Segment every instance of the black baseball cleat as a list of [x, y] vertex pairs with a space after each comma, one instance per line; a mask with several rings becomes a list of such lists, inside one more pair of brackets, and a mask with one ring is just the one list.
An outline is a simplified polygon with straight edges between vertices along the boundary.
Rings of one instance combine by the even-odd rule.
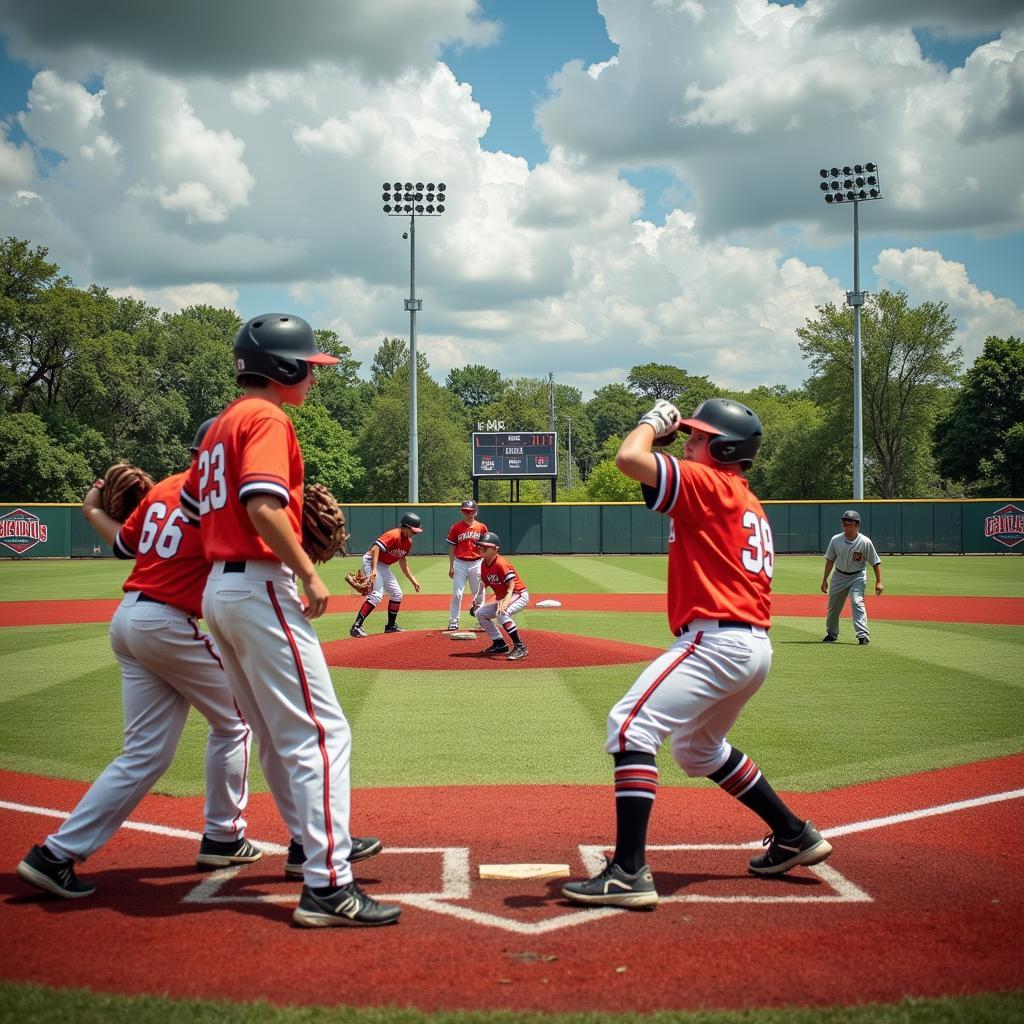
[[495, 654], [505, 654], [509, 653], [509, 648], [507, 644], [501, 641], [493, 641], [490, 647], [483, 650], [482, 653], [486, 655]]
[[508, 656], [507, 660], [512, 661], [522, 660], [527, 657], [528, 653], [527, 647], [523, 643], [519, 643], [514, 646], [512, 651]]
[[16, 872], [21, 879], [38, 888], [64, 898], [75, 899], [90, 896], [95, 892], [96, 886], [91, 883], [84, 882], [77, 878], [72, 861], [54, 859], [45, 846], [34, 845], [22, 861], [17, 865]]
[[386, 634], [402, 633], [406, 631], [404, 628], [397, 625], [389, 625], [384, 628], [383, 632]]
[[[378, 837], [357, 837], [353, 836], [349, 862], [354, 863], [368, 859], [382, 851], [382, 843]], [[306, 858], [302, 844], [294, 839], [290, 841], [284, 872], [286, 878], [303, 877], [303, 866]]]
[[356, 638], [364, 638], [368, 635], [362, 627], [354, 624], [349, 631], [350, 636]]
[[395, 904], [378, 903], [360, 889], [355, 881], [336, 888], [319, 895], [307, 886], [303, 886], [300, 902], [293, 914], [293, 920], [296, 925], [310, 928], [340, 926], [371, 927], [397, 923], [401, 913], [401, 907]]
[[867, 636], [858, 637], [858, 645], [867, 645], [871, 642]]
[[832, 846], [815, 828], [811, 822], [807, 821], [799, 835], [791, 839], [781, 840], [772, 832], [762, 842], [767, 848], [766, 852], [752, 859], [748, 866], [751, 873], [765, 876], [781, 874], [798, 865], [811, 866], [822, 862], [832, 853]]
[[823, 638], [821, 642], [824, 643], [836, 643], [838, 640], [838, 636], [828, 633]]
[[197, 867], [212, 868], [219, 868], [255, 862], [262, 858], [262, 852], [245, 838], [230, 842], [221, 842], [210, 839], [204, 835], [202, 839], [196, 861]]
[[575, 902], [591, 905], [616, 906], [630, 908], [653, 907], [660, 901], [650, 869], [646, 864], [634, 874], [629, 874], [608, 858], [604, 871], [594, 878], [566, 883], [562, 888], [562, 895]]

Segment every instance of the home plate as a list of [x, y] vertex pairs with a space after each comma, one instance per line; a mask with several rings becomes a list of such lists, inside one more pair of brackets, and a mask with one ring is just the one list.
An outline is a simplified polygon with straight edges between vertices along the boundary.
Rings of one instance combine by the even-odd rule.
[[552, 608], [561, 607], [561, 602], [553, 599], [547, 599], [536, 602], [536, 607], [541, 608]]
[[476, 635], [475, 632], [461, 631], [454, 631], [449, 634], [450, 639], [463, 641], [476, 639]]
[[570, 877], [570, 870], [567, 864], [536, 863], [510, 863], [508, 864], [480, 864], [479, 869], [479, 875], [481, 879], [499, 879], [506, 880], [554, 878]]

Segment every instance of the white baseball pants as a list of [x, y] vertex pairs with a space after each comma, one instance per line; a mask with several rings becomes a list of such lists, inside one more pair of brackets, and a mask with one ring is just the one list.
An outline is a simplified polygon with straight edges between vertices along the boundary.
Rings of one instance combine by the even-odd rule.
[[[393, 570], [391, 566], [378, 562], [377, 567], [377, 574], [373, 590], [367, 595], [366, 600], [376, 608], [379, 604], [386, 591], [390, 600], [396, 602], [401, 602], [404, 595]], [[364, 572], [368, 577], [372, 570], [372, 564], [369, 556], [364, 556], [363, 565]]]
[[252, 734], [234, 702], [218, 653], [209, 637], [201, 632], [194, 618], [171, 606], [142, 600], [136, 591], [125, 595], [109, 626], [111, 646], [120, 664], [125, 727], [123, 752], [102, 772], [58, 831], [46, 839], [46, 846], [60, 859], [83, 860], [105, 844], [171, 764], [191, 705], [210, 723], [205, 758], [205, 834], [216, 841], [230, 842], [242, 837], [247, 823], [243, 813], [248, 800], [247, 768]]
[[702, 778], [718, 770], [727, 759], [731, 749], [725, 738], [747, 702], [756, 694], [767, 677], [773, 653], [766, 631], [756, 626], [752, 631], [733, 627], [719, 628], [717, 620], [695, 620], [680, 638], [642, 672], [625, 696], [613, 707], [608, 717], [606, 751], [612, 753], [635, 751], [656, 754], [664, 740], [671, 735], [673, 758], [687, 775]]
[[305, 852], [304, 882], [311, 887], [344, 885], [351, 881], [349, 816], [351, 733], [335, 692], [317, 634], [303, 613], [293, 574], [283, 564], [266, 561], [249, 561], [242, 573], [225, 572], [225, 562], [214, 563], [204, 593], [204, 615], [218, 643], [231, 687], [239, 706], [256, 733], [257, 742], [269, 752], [261, 763], [276, 800], [294, 805], [281, 815], [295, 814], [294, 838], [300, 839]]
[[483, 559], [467, 560], [455, 558], [452, 567], [454, 574], [452, 581], [452, 595], [450, 605], [449, 620], [456, 623], [459, 619], [463, 594], [468, 582], [473, 601], [480, 588], [481, 564]]
[[495, 619], [506, 627], [513, 624], [513, 616], [528, 606], [530, 596], [528, 591], [522, 591], [508, 607], [506, 611], [499, 614], [497, 609], [498, 605], [496, 601], [481, 606], [477, 612], [477, 616], [491, 640], [502, 640], [502, 635], [498, 627], [495, 623]]

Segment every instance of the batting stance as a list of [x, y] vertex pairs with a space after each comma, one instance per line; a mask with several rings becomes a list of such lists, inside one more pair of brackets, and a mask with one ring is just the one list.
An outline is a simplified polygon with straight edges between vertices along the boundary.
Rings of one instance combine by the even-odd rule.
[[[182, 506], [199, 518], [205, 554], [213, 564], [203, 598], [203, 613], [218, 643], [233, 693], [261, 743], [272, 746], [271, 762], [284, 768], [297, 810], [301, 839], [289, 848], [288, 865], [303, 871], [304, 885], [293, 919], [298, 926], [383, 925], [398, 921], [400, 906], [375, 902], [354, 882], [350, 861], [377, 853], [382, 847], [378, 839], [353, 840], [349, 831], [351, 732], [336, 695], [321, 646], [310, 621], [325, 612], [330, 594], [300, 543], [305, 469], [295, 430], [282, 405], [302, 406], [313, 382], [312, 366], [337, 363], [336, 357], [318, 351], [312, 327], [300, 317], [268, 313], [244, 323], [233, 344], [236, 377], [245, 394], [225, 408], [206, 435], [196, 464], [182, 487]], [[295, 584], [300, 578], [309, 604], [304, 610]]]
[[480, 571], [482, 556], [478, 543], [481, 536], [487, 532], [487, 527], [477, 519], [478, 507], [474, 500], [462, 501], [460, 509], [462, 519], [451, 526], [446, 538], [449, 549], [449, 576], [453, 581], [448, 630], [458, 630], [462, 598], [467, 582], [474, 600], [469, 613], [475, 615], [477, 608], [475, 597], [480, 588]]
[[[478, 607], [477, 616], [492, 641], [491, 646], [483, 651], [484, 654], [507, 654], [510, 661], [516, 661], [527, 657], [528, 650], [512, 616], [527, 607], [530, 597], [529, 593], [514, 567], [499, 553], [500, 540], [497, 534], [488, 531], [481, 536], [478, 545], [483, 554], [480, 589], [474, 602]], [[496, 624], [495, 619], [503, 626], [512, 645], [511, 652]], [[496, 601], [483, 604], [487, 587], [493, 590]]]
[[[638, 907], [654, 905], [659, 899], [645, 853], [647, 828], [659, 782], [655, 756], [665, 739], [671, 736], [674, 759], [689, 776], [709, 778], [767, 822], [766, 852], [750, 860], [749, 871], [762, 875], [780, 874], [795, 866], [818, 864], [832, 849], [810, 822], [798, 819], [775, 792], [750, 757], [726, 741], [727, 733], [767, 677], [773, 653], [768, 636], [774, 553], [770, 523], [742, 473], [751, 466], [762, 441], [762, 428], [756, 413], [738, 402], [717, 398], [702, 402], [691, 419], [683, 420], [673, 405], [660, 400], [623, 442], [615, 459], [622, 473], [641, 482], [647, 506], [670, 517], [668, 604], [669, 625], [678, 640], [646, 669], [609, 715], [606, 749], [614, 758], [617, 838], [614, 854], [598, 877], [567, 883], [561, 892], [574, 902]], [[682, 461], [667, 453], [651, 451], [653, 444], [670, 444], [679, 430], [689, 433]]]
[[884, 589], [881, 572], [881, 561], [870, 538], [860, 533], [860, 514], [855, 510], [846, 510], [841, 517], [842, 533], [832, 536], [826, 551], [821, 591], [828, 595], [825, 643], [836, 643], [839, 635], [839, 619], [847, 597], [849, 595], [854, 631], [860, 645], [870, 644], [868, 621], [864, 599], [867, 565], [871, 565], [875, 578], [875, 595], [881, 595]]
[[[261, 853], [244, 837], [248, 796], [247, 771], [252, 735], [233, 700], [215, 645], [197, 626], [208, 568], [199, 533], [179, 508], [179, 491], [187, 473], [175, 474], [154, 485], [122, 525], [103, 510], [96, 486], [88, 492], [82, 506], [83, 515], [119, 558], [136, 560], [123, 588], [126, 593], [110, 623], [110, 643], [121, 668], [125, 731], [123, 752], [102, 772], [61, 827], [29, 852], [16, 869], [26, 882], [65, 898], [91, 896], [96, 886], [76, 878], [72, 863], [85, 860], [105, 844], [171, 764], [191, 705], [209, 721], [205, 761], [205, 828], [197, 859], [200, 866], [219, 867], [258, 861]], [[202, 425], [193, 443], [194, 455], [212, 419]]]
[[407, 513], [401, 518], [399, 527], [385, 532], [374, 543], [363, 557], [363, 572], [370, 580], [372, 589], [364, 601], [350, 630], [350, 636], [358, 638], [367, 637], [363, 623], [381, 601], [385, 590], [389, 595], [388, 620], [383, 632], [391, 634], [404, 632], [403, 628], [397, 625], [397, 618], [404, 595], [391, 567], [396, 561], [418, 594], [421, 588], [419, 583], [410, 572], [406, 558], [412, 547], [413, 537], [423, 531], [420, 517], [414, 513]]

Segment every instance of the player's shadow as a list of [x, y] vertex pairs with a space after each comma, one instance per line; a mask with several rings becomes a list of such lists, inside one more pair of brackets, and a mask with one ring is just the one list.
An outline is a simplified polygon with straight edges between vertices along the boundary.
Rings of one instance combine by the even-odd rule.
[[[289, 923], [294, 906], [291, 902], [274, 903], [260, 902], [189, 903], [183, 901], [201, 882], [194, 867], [184, 866], [147, 867], [101, 870], [82, 875], [80, 880], [92, 882], [98, 887], [93, 895], [77, 899], [69, 899], [35, 889], [12, 872], [0, 873], [0, 906], [37, 905], [44, 912], [57, 915], [85, 913], [91, 910], [110, 911], [126, 917], [159, 918], [176, 918], [225, 909], [285, 924]], [[226, 883], [217, 896], [252, 896], [265, 892], [272, 882], [275, 892], [294, 896], [297, 903], [301, 890], [301, 879], [285, 880], [277, 870], [248, 868], [241, 871]]]
[[506, 656], [501, 654], [495, 655], [489, 655], [485, 654], [483, 649], [460, 652], [453, 652], [449, 654], [450, 658], [463, 660], [467, 659], [472, 660], [477, 660], [488, 663], [500, 663], [506, 660]]
[[[658, 893], [663, 897], [685, 894], [687, 890], [705, 883], [749, 883], [755, 877], [748, 873], [706, 873], [690, 872], [686, 873], [658, 871], [655, 876]], [[560, 892], [566, 879], [553, 879], [546, 882], [546, 891], [509, 896], [503, 902], [511, 909], [525, 909], [547, 906], [554, 902], [562, 906], [579, 908], [580, 904], [564, 898]], [[814, 876], [788, 874], [757, 879], [757, 884], [767, 880], [773, 885], [797, 891], [824, 886], [823, 882]]]

